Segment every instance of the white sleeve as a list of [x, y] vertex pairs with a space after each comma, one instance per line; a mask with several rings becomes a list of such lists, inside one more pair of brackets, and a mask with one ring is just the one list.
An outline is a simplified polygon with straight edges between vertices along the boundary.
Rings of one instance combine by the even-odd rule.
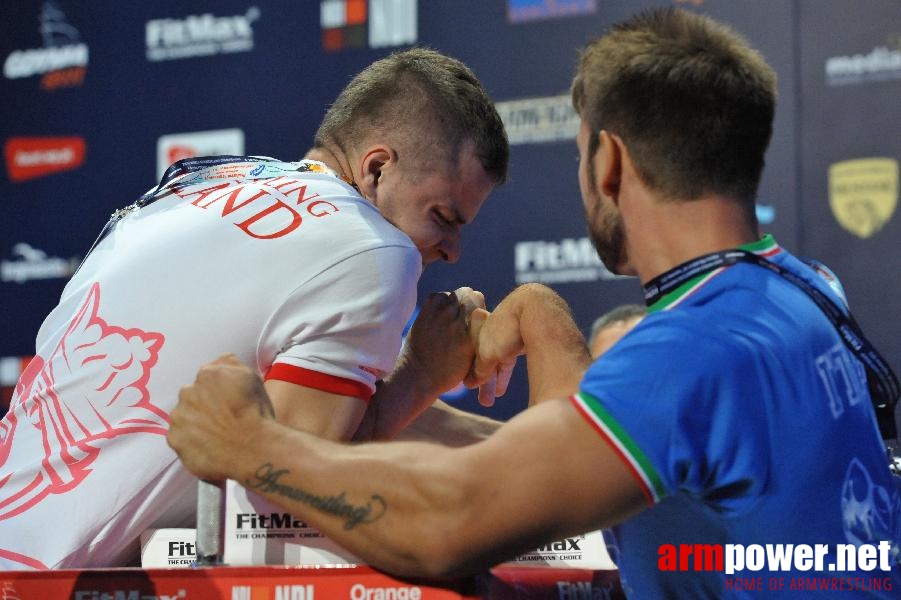
[[407, 246], [385, 246], [357, 253], [330, 266], [297, 288], [273, 315], [262, 334], [258, 356], [267, 379], [279, 379], [335, 393], [368, 399], [374, 391], [376, 382], [393, 369], [401, 344], [403, 330], [415, 306], [418, 280], [421, 270], [421, 256], [415, 248]]

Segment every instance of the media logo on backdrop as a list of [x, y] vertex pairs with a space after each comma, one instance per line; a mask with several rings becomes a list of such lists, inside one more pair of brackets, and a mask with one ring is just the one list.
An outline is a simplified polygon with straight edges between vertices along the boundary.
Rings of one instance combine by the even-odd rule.
[[157, 142], [157, 177], [161, 178], [169, 166], [178, 160], [200, 156], [227, 155], [244, 155], [245, 139], [243, 130], [236, 128], [169, 134], [160, 137]]
[[80, 38], [80, 32], [69, 23], [63, 11], [55, 2], [47, 1], [43, 5], [38, 19], [40, 23], [39, 29], [44, 45], [39, 48], [17, 49], [10, 53], [4, 62], [3, 71], [5, 77], [10, 80], [41, 76], [40, 87], [49, 92], [58, 88], [79, 86], [83, 84], [89, 57], [89, 48]]
[[861, 238], [868, 238], [880, 231], [892, 217], [898, 204], [899, 194], [899, 163], [895, 158], [875, 157], [848, 160], [832, 164], [828, 171], [829, 204], [834, 217], [844, 229]]
[[899, 79], [901, 79], [901, 35], [898, 35], [894, 44], [878, 45], [867, 52], [848, 55], [833, 56], [826, 59], [825, 66], [825, 76], [826, 84], [830, 86], [852, 85]]
[[242, 14], [223, 16], [216, 16], [210, 13], [174, 18], [151, 19], [145, 23], [146, 59], [151, 62], [183, 59], [251, 51], [254, 47], [254, 23], [260, 19], [261, 11], [257, 6], [251, 6]]
[[591, 241], [588, 237], [574, 239], [522, 241], [515, 244], [514, 249], [515, 278], [517, 284], [532, 282], [550, 284], [571, 283], [618, 279], [623, 277], [610, 272], [602, 263]]
[[7, 139], [4, 148], [4, 153], [9, 180], [17, 183], [65, 171], [76, 169], [84, 163], [86, 148], [85, 140], [81, 137], [15, 137]]
[[515, 23], [572, 16], [577, 15], [594, 13], [596, 9], [596, 0], [507, 0], [507, 17], [508, 21]]
[[322, 46], [325, 51], [331, 52], [349, 48], [382, 48], [416, 43], [418, 35], [417, 0], [321, 0], [320, 5], [320, 25], [322, 33]]

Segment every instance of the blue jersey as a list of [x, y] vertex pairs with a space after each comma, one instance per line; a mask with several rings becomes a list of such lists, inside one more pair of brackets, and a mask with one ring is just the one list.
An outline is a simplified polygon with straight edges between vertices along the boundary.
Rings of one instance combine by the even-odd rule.
[[[648, 509], [611, 530], [611, 554], [619, 567], [625, 591], [634, 598], [793, 597], [808, 589], [856, 590], [857, 595], [901, 598], [901, 479], [890, 474], [884, 445], [879, 434], [863, 368], [843, 344], [834, 327], [805, 293], [773, 272], [753, 264], [739, 263], [697, 277], [649, 307], [649, 315], [588, 369], [573, 403], [626, 463], [646, 493]], [[762, 255], [801, 276], [833, 299], [836, 293], [815, 272], [767, 238], [744, 248]]]

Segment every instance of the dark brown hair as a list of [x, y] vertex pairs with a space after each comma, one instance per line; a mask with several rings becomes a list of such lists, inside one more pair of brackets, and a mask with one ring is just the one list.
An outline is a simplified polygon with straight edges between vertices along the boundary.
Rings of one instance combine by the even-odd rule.
[[687, 200], [714, 192], [745, 202], [751, 212], [764, 164], [764, 155], [771, 136], [776, 96], [776, 75], [762, 57], [731, 29], [707, 17], [679, 9], [668, 8], [644, 12], [620, 24], [584, 49], [572, 87], [573, 105], [592, 130], [589, 156], [597, 149], [597, 132], [603, 130], [619, 135], [628, 148], [644, 182], [667, 198]]

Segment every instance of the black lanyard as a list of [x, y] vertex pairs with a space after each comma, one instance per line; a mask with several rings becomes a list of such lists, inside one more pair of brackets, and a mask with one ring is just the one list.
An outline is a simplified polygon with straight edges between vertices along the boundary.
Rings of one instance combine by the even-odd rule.
[[195, 172], [209, 167], [236, 162], [246, 163], [251, 162], [264, 162], [275, 161], [275, 159], [266, 157], [226, 155], [187, 158], [177, 161], [168, 167], [157, 187], [144, 194], [134, 204], [126, 208], [141, 208], [152, 203], [161, 197], [158, 193], [173, 180], [185, 174]]
[[901, 391], [898, 379], [888, 363], [866, 338], [850, 312], [846, 312], [824, 293], [798, 275], [763, 257], [743, 249], [734, 249], [704, 255], [681, 265], [653, 279], [644, 286], [645, 301], [650, 306], [672, 291], [701, 274], [741, 262], [755, 264], [777, 274], [803, 291], [821, 310], [836, 330], [846, 346], [864, 365], [869, 389], [875, 410], [880, 431], [884, 439], [893, 439], [898, 436], [894, 416], [894, 409]]
[[222, 155], [205, 157], [187, 158], [178, 161], [169, 166], [157, 186], [144, 194], [135, 202], [112, 213], [109, 219], [73, 274], [78, 272], [90, 254], [98, 245], [112, 230], [118, 221], [128, 214], [146, 206], [168, 195], [171, 190], [161, 193], [171, 181], [183, 175], [210, 167], [233, 162], [264, 162], [276, 160], [268, 157]]

